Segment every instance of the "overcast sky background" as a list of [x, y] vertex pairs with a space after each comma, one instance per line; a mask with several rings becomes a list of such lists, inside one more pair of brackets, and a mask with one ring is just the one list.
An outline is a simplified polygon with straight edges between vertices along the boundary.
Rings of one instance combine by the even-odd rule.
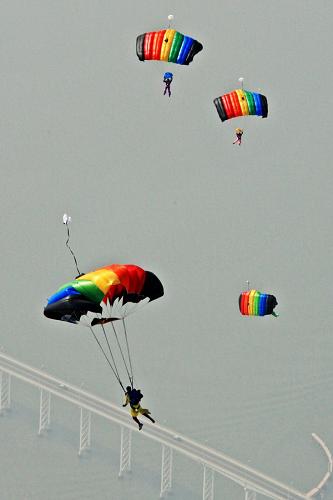
[[[332, 411], [333, 381], [332, 348], [332, 152], [332, 1], [324, 0], [184, 1], [84, 1], [2, 0], [0, 21], [1, 93], [0, 141], [1, 153], [1, 343], [7, 353], [38, 368], [41, 364], [51, 373], [120, 404], [121, 395], [100, 352], [85, 328], [47, 320], [42, 313], [47, 298], [62, 284], [72, 279], [77, 271], [65, 244], [64, 211], [72, 216], [72, 246], [84, 273], [110, 263], [134, 263], [157, 274], [165, 286], [165, 296], [128, 319], [136, 378], [145, 395], [145, 402], [159, 422], [228, 454], [305, 491], [312, 488], [326, 471], [326, 460], [310, 436], [315, 431], [333, 448]], [[102, 421], [93, 427], [93, 454], [84, 461], [77, 460], [78, 418], [76, 410], [57, 401], [54, 411], [54, 431], [46, 440], [37, 440], [38, 394], [19, 384], [13, 386], [14, 412], [0, 422], [1, 500], [90, 499], [156, 499], [159, 491], [159, 451], [137, 436], [133, 477], [120, 483], [117, 478], [119, 435]], [[199, 40], [205, 46], [189, 67], [153, 62], [138, 62], [135, 51], [136, 35], [166, 27], [168, 13], [175, 14], [174, 28]], [[238, 77], [245, 77], [245, 88], [268, 96], [269, 119], [249, 117], [221, 124], [212, 99], [239, 86]], [[246, 318], [238, 313], [238, 296], [248, 280], [253, 288], [276, 295], [280, 317]], [[199, 500], [202, 480], [192, 465], [179, 459], [175, 480], [174, 499]], [[233, 500], [244, 495], [226, 481], [215, 490]], [[172, 99], [163, 96], [163, 72], [173, 70]], [[235, 126], [245, 128], [242, 147], [232, 145]], [[333, 498], [332, 486], [324, 497]]]

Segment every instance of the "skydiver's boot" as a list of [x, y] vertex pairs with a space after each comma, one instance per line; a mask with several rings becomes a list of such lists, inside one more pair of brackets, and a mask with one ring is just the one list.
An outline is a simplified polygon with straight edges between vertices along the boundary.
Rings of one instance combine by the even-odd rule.
[[138, 424], [139, 430], [141, 430], [143, 426], [143, 424], [139, 421], [137, 417], [132, 417], [134, 421]]

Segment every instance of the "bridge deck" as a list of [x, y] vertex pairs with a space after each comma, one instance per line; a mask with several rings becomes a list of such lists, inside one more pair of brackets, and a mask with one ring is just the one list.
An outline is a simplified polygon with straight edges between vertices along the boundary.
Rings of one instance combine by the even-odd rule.
[[[203, 445], [158, 424], [153, 425], [145, 425], [141, 433], [146, 437], [154, 440], [200, 463], [225, 476], [244, 487], [248, 488], [269, 498], [297, 500], [310, 498], [309, 494], [303, 493], [226, 455], [219, 451]], [[52, 394], [75, 405], [90, 411], [124, 427], [131, 429], [136, 429], [128, 415], [128, 412], [110, 402], [39, 370], [18, 361], [0, 352], [0, 370], [36, 387], [48, 391]]]

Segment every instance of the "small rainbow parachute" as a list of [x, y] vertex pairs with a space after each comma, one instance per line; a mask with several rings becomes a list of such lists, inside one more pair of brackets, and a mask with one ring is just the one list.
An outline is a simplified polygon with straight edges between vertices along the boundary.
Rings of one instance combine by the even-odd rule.
[[278, 316], [274, 311], [275, 306], [278, 304], [275, 296], [269, 294], [263, 293], [253, 289], [241, 293], [239, 297], [239, 309], [242, 315], [257, 316], [262, 316], [269, 315]]
[[229, 93], [223, 95], [214, 99], [214, 103], [221, 120], [224, 121], [236, 117], [248, 115], [255, 115], [263, 117], [261, 118], [266, 118], [268, 114], [268, 104], [267, 99], [264, 95], [241, 89], [237, 89]]
[[155, 32], [149, 32], [139, 35], [136, 42], [136, 52], [140, 61], [151, 60], [156, 60], [168, 62], [171, 62], [182, 65], [189, 65], [192, 61], [195, 55], [203, 49], [203, 45], [196, 40], [173, 29], [168, 29]]

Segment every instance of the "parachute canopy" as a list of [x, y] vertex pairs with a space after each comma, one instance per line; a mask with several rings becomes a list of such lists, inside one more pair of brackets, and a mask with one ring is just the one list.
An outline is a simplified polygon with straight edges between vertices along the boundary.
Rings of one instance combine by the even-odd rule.
[[201, 43], [188, 36], [182, 34], [173, 29], [168, 29], [155, 32], [148, 32], [138, 36], [136, 42], [136, 49], [137, 55], [140, 61], [151, 60], [157, 60], [176, 63], [183, 65], [189, 65], [192, 61], [195, 55], [203, 49], [203, 47]]
[[256, 290], [247, 290], [249, 291], [242, 292], [239, 297], [239, 308], [242, 315], [257, 316], [262, 316], [271, 314], [276, 315], [273, 310], [278, 303], [275, 296], [260, 292]]
[[214, 103], [221, 119], [223, 121], [236, 117], [248, 115], [255, 115], [263, 117], [261, 118], [266, 118], [268, 114], [268, 104], [267, 99], [264, 95], [241, 89], [237, 89], [229, 93], [223, 95], [214, 99]]
[[82, 275], [64, 285], [54, 294], [50, 297], [44, 311], [44, 315], [51, 319], [66, 321], [72, 323], [77, 323], [81, 321], [89, 326], [110, 321], [121, 319], [133, 312], [140, 306], [163, 296], [164, 292], [162, 284], [156, 275], [135, 265], [123, 265], [113, 264]]

